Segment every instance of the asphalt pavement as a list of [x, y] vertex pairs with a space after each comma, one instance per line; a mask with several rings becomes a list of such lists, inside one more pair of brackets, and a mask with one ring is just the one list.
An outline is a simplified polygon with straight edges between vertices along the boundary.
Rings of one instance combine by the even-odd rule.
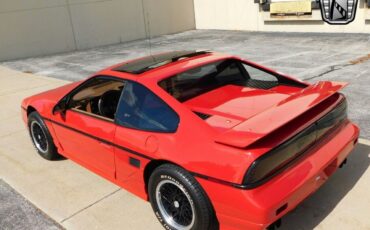
[[64, 228], [57, 223], [31, 203], [12, 188], [6, 183], [0, 179], [0, 229], [5, 230], [13, 230], [20, 229], [36, 230], [40, 229], [49, 230], [60, 230]]

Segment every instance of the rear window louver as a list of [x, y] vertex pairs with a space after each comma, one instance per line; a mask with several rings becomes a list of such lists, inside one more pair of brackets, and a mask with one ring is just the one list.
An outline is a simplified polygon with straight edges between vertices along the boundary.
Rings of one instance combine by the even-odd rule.
[[193, 111], [194, 113], [202, 119], [205, 120], [209, 118], [210, 116], [211, 118], [211, 115], [199, 112], [195, 111]]

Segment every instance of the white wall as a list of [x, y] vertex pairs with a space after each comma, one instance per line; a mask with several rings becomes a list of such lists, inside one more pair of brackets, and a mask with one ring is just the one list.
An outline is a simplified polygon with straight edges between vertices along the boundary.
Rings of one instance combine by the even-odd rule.
[[30, 0], [26, 1], [8, 0], [0, 0], [0, 60], [12, 59], [14, 58], [38, 55], [54, 52], [61, 52], [75, 49], [72, 29], [70, 25], [69, 17], [66, 5], [63, 1], [53, 0]]
[[171, 33], [175, 33], [188, 30], [195, 29], [195, 20], [193, 0], [144, 0], [146, 4], [145, 9], [147, 15], [146, 17], [150, 27], [150, 32], [151, 36], [156, 36]]
[[26, 0], [0, 0], [0, 61], [76, 50], [128, 41], [194, 29], [195, 23], [193, 0]]
[[[319, 10], [315, 10], [315, 15], [319, 15], [318, 20], [313, 21], [309, 20], [305, 21], [282, 21], [280, 20], [265, 22], [263, 12], [258, 5], [252, 0], [194, 0], [195, 9], [196, 27], [198, 29], [216, 29], [237, 30], [260, 31], [273, 31], [296, 32], [335, 32], [358, 33], [370, 33], [370, 9], [364, 8], [365, 4], [363, 0], [359, 0], [357, 12], [355, 21], [347, 25], [330, 25], [323, 22], [320, 17]], [[367, 17], [369, 20], [365, 20]]]
[[241, 30], [258, 30], [258, 4], [254, 4], [252, 0], [227, 0], [229, 1], [221, 0], [194, 0], [195, 11], [196, 27], [198, 29], [218, 29]]

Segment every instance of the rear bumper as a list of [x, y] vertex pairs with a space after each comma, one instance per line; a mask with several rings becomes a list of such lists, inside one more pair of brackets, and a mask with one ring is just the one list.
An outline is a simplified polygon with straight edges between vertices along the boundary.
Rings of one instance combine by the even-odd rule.
[[293, 209], [306, 198], [324, 184], [346, 158], [353, 149], [357, 141], [359, 134], [359, 128], [349, 121], [325, 140], [317, 145], [301, 161], [266, 183], [254, 189], [246, 190], [231, 187], [215, 183], [202, 179], [198, 179], [208, 194], [215, 208], [221, 229], [264, 229], [287, 213]]

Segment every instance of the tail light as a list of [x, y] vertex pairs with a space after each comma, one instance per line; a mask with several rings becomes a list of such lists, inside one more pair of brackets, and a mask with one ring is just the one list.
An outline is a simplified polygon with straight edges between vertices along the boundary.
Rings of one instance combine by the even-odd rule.
[[248, 188], [253, 188], [265, 182], [275, 175], [280, 172], [301, 156], [325, 134], [336, 127], [346, 119], [347, 119], [347, 110], [346, 112], [347, 104], [345, 98], [339, 105], [314, 123], [293, 137], [288, 140], [267, 153], [256, 159], [251, 165], [244, 176], [243, 185]]

